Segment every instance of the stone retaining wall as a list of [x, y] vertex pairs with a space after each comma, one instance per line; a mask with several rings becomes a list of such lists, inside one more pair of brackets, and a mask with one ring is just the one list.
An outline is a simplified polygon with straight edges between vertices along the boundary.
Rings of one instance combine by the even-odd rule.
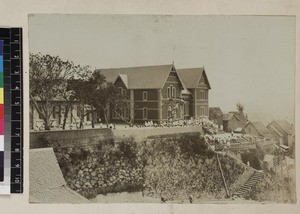
[[106, 140], [113, 139], [113, 134], [111, 130], [107, 128], [100, 129], [93, 129], [71, 130], [60, 130], [48, 131], [30, 132], [30, 149], [38, 148], [53, 147], [53, 145], [59, 143], [61, 147], [79, 146], [82, 145], [82, 146], [92, 144], [96, 144], [100, 141]]

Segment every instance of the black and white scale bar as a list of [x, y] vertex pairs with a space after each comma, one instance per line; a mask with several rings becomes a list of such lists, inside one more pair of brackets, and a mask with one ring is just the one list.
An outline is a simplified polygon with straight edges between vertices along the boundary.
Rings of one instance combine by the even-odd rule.
[[11, 62], [10, 75], [10, 102], [9, 102], [11, 113], [11, 122], [10, 120], [11, 128], [11, 185], [11, 193], [23, 193], [23, 90], [22, 77], [23, 73], [22, 69], [23, 65], [22, 58], [22, 28], [11, 28], [10, 34], [11, 38], [11, 49], [10, 58]]

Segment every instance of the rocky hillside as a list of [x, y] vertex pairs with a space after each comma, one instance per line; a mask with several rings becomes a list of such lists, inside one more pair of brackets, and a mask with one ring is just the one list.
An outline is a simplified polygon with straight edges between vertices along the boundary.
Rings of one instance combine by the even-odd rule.
[[[221, 174], [215, 153], [208, 149], [202, 138], [196, 137], [191, 137], [187, 138], [182, 138], [177, 141], [169, 141], [166, 139], [157, 139], [148, 144], [144, 145], [148, 159], [145, 169], [145, 188], [146, 194], [155, 197], [162, 197], [167, 200], [186, 201], [190, 195], [195, 199], [205, 200], [225, 198], [226, 194]], [[247, 180], [252, 175], [253, 171], [240, 162], [226, 155], [221, 155], [220, 160], [227, 185], [230, 191], [233, 191]]]
[[[71, 188], [87, 198], [92, 198], [99, 194], [103, 194], [126, 191], [131, 192], [142, 191], [144, 195], [157, 198], [163, 197], [165, 200], [186, 201], [191, 194], [194, 199], [218, 199], [225, 198], [226, 194], [222, 178], [215, 153], [208, 148], [203, 139], [198, 136], [185, 136], [181, 138], [157, 138], [142, 142], [137, 143], [133, 138], [126, 138], [119, 142], [109, 141], [102, 141], [97, 144], [91, 145], [68, 147], [61, 147], [57, 143], [55, 150], [58, 161], [68, 185]], [[220, 160], [228, 187], [230, 191], [234, 191], [237, 187], [247, 180], [253, 171], [236, 160], [226, 155], [220, 155]]]

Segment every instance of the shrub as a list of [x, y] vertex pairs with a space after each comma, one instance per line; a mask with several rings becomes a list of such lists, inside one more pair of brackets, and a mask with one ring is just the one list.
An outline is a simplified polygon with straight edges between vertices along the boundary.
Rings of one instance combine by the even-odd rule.
[[241, 156], [242, 161], [246, 164], [248, 163], [249, 160], [249, 162], [251, 167], [252, 167], [258, 170], [261, 170], [261, 165], [259, 160], [259, 156], [257, 150], [255, 149], [251, 149], [250, 151], [242, 153]]

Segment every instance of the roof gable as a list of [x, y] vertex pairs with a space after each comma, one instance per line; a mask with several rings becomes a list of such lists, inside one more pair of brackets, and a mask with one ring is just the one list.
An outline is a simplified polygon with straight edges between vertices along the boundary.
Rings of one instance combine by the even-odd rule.
[[203, 67], [199, 67], [201, 68], [196, 68], [178, 69], [176, 71], [179, 77], [187, 88], [189, 89], [193, 88], [197, 88], [199, 85], [202, 76], [204, 79], [204, 81], [210, 90], [211, 89], [206, 73]]
[[284, 120], [278, 120], [274, 121], [283, 131], [285, 134], [292, 134], [293, 132], [293, 128], [292, 126], [288, 121]]
[[[99, 69], [101, 73], [105, 76], [107, 81], [110, 82], [115, 82], [115, 81], [119, 75], [125, 85], [127, 84], [128, 89], [154, 89], [163, 88], [164, 85], [170, 73], [174, 66], [171, 63], [170, 65], [148, 66], [137, 67], [119, 68]], [[126, 84], [124, 83], [127, 82]]]
[[115, 84], [119, 78], [120, 78], [120, 79], [128, 90], [128, 76], [124, 74], [119, 74], [116, 79], [113, 83]]
[[219, 108], [221, 107], [210, 107], [209, 109], [209, 113], [211, 116], [215, 116], [218, 117], [223, 115], [223, 113], [221, 109]]
[[274, 125], [270, 124], [269, 124], [267, 128], [268, 128], [273, 135], [275, 135], [272, 133], [276, 133], [279, 137], [283, 137], [283, 133], [280, 133], [282, 132], [278, 130]]
[[247, 125], [247, 126], [252, 125], [257, 131], [260, 135], [264, 135], [269, 134], [269, 132], [267, 128], [260, 122], [249, 122]]
[[223, 120], [228, 121], [232, 119], [234, 115], [229, 113], [227, 114], [223, 114]]
[[243, 121], [247, 120], [247, 119], [244, 114], [243, 112], [235, 111], [230, 111], [229, 113], [233, 114], [239, 121], [241, 120], [245, 120]]

